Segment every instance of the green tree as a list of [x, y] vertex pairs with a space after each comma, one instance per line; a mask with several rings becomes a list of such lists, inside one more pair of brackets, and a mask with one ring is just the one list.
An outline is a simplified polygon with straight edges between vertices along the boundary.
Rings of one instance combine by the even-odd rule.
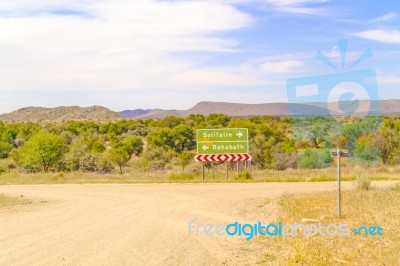
[[331, 167], [333, 160], [330, 154], [330, 150], [321, 150], [311, 149], [303, 152], [300, 156], [298, 164], [300, 168], [315, 169]]
[[373, 133], [370, 138], [372, 145], [378, 149], [380, 153], [383, 164], [389, 164], [393, 165], [396, 164], [400, 164], [400, 133], [395, 130], [389, 127], [390, 128], [384, 128], [382, 131]]
[[185, 151], [184, 151], [178, 155], [176, 159], [177, 164], [182, 167], [182, 171], [184, 172], [185, 171], [185, 167], [189, 165], [192, 160], [193, 160], [194, 156], [192, 153]]
[[125, 148], [126, 147], [120, 146], [116, 146], [118, 147], [112, 147], [109, 152], [109, 157], [112, 163], [119, 167], [120, 174], [122, 175], [123, 171], [122, 171], [124, 166], [126, 166], [128, 162], [130, 157], [129, 154]]
[[147, 141], [151, 147], [156, 148], [160, 147], [166, 150], [170, 149], [175, 150], [176, 146], [175, 145], [175, 135], [173, 130], [169, 128], [160, 128], [162, 129], [152, 130], [147, 137]]
[[22, 158], [24, 165], [29, 165], [40, 168], [47, 173], [51, 167], [55, 167], [62, 160], [63, 156], [67, 149], [67, 145], [65, 143], [63, 138], [59, 136], [54, 133], [50, 133], [45, 131], [40, 131], [34, 135], [22, 146], [21, 151]]
[[127, 152], [129, 156], [129, 160], [131, 159], [133, 155], [138, 156], [143, 152], [144, 143], [140, 137], [128, 137], [124, 139], [122, 143]]
[[10, 151], [12, 150], [13, 146], [8, 143], [4, 142], [0, 142], [0, 158], [7, 158], [9, 154]]
[[194, 131], [188, 126], [186, 125], [179, 125], [173, 129], [174, 139], [174, 144], [173, 148], [175, 152], [179, 153], [183, 151], [187, 151], [192, 150], [194, 149], [196, 144], [195, 141], [195, 135]]

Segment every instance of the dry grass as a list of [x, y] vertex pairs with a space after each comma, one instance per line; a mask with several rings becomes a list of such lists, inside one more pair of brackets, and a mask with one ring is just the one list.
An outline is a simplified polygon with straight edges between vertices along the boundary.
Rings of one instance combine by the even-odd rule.
[[284, 238], [268, 239], [258, 239], [272, 246], [275, 252], [275, 257], [268, 253], [261, 255], [258, 263], [277, 265], [400, 265], [400, 207], [400, 185], [390, 188], [372, 188], [368, 190], [357, 190], [345, 191], [343, 197], [343, 218], [336, 217], [336, 193], [332, 192], [327, 193], [309, 194], [287, 195], [280, 200], [281, 211], [280, 220], [284, 223], [300, 222], [305, 218], [318, 220], [324, 225], [341, 223], [348, 224], [350, 228], [364, 226], [380, 226], [384, 228], [384, 236], [357, 236], [352, 233], [346, 237], [330, 237], [322, 236], [306, 237], [301, 235]]
[[[187, 180], [171, 180], [167, 177], [172, 174], [183, 172], [178, 168], [174, 168], [163, 171], [153, 172], [145, 172], [138, 170], [132, 170], [122, 175], [116, 174], [107, 174], [85, 173], [76, 172], [70, 173], [50, 173], [22, 174], [14, 171], [0, 175], [0, 185], [15, 184], [93, 184], [120, 183], [124, 184], [137, 183], [188, 183], [198, 183], [203, 182], [200, 171], [201, 165], [195, 165], [196, 172], [191, 172], [191, 178]], [[257, 170], [252, 173], [252, 179], [247, 179], [239, 180], [234, 178], [236, 171], [229, 169], [229, 176], [228, 180], [226, 179], [225, 164], [215, 166], [213, 179], [211, 170], [206, 170], [206, 175], [205, 182], [215, 183], [232, 182], [312, 182], [333, 181], [337, 181], [336, 168], [318, 169], [311, 170], [303, 169], [289, 169], [284, 171], [272, 170]], [[342, 181], [354, 181], [361, 177], [371, 177], [371, 181], [378, 180], [400, 180], [400, 166], [346, 165], [342, 171]], [[243, 167], [239, 170], [244, 170]]]
[[0, 208], [4, 208], [21, 205], [28, 204], [31, 202], [23, 197], [19, 197], [9, 196], [4, 194], [0, 194]]

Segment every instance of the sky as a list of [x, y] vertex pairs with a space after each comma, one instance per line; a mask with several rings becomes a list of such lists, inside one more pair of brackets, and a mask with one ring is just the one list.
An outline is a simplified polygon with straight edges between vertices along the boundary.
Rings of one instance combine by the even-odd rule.
[[[188, 109], [200, 101], [251, 103], [288, 102], [287, 80], [322, 75], [369, 69], [376, 71], [379, 99], [400, 99], [400, 0], [190, 0], [43, 0], [39, 1], [25, 0], [12, 1], [0, 0], [0, 114], [28, 106], [39, 106], [52, 107], [63, 105], [75, 105], [84, 106], [101, 105], [116, 111], [141, 108]], [[348, 43], [346, 56], [343, 65], [338, 40], [346, 39]], [[369, 49], [373, 56], [351, 68], [360, 56]], [[331, 61], [335, 68], [316, 59], [318, 51]]]

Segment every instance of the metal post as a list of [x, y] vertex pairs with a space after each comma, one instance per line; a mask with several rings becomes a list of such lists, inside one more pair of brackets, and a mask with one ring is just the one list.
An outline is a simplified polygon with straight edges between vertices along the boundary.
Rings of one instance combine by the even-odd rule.
[[202, 163], [202, 179], [203, 183], [205, 179], [205, 165], [203, 161]]
[[249, 170], [251, 174], [252, 172], [252, 160], [249, 160]]
[[236, 172], [237, 170], [237, 176], [239, 176], [239, 161], [236, 161], [236, 169], [237, 167]]
[[226, 180], [228, 180], [228, 169], [229, 167], [228, 162], [226, 162]]
[[340, 148], [338, 148], [337, 151], [337, 166], [338, 184], [338, 216], [341, 217], [341, 159], [340, 161], [341, 156], [340, 152]]
[[211, 167], [212, 175], [212, 179], [214, 179], [214, 162], [211, 162]]

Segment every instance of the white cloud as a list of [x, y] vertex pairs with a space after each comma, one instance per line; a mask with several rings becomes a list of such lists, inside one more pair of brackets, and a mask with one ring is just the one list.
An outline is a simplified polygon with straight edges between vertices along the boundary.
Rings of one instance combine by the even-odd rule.
[[371, 22], [376, 23], [382, 22], [386, 22], [391, 21], [397, 17], [397, 14], [394, 12], [390, 12], [392, 13], [388, 13], [381, 16], [373, 19]]
[[385, 84], [385, 85], [389, 84], [400, 85], [400, 76], [398, 76], [391, 74], [381, 74], [377, 76], [378, 84]]
[[331, 1], [329, 0], [265, 0], [267, 4], [268, 4], [283, 12], [289, 13], [313, 15], [329, 15], [330, 13], [327, 9], [309, 5], [314, 5], [323, 4]]
[[354, 35], [362, 38], [376, 41], [386, 43], [391, 43], [400, 44], [400, 32], [398, 31], [388, 31], [382, 30], [376, 29], [378, 30], [370, 30], [354, 33]]
[[269, 63], [271, 62], [264, 63], [259, 65], [260, 70], [267, 73], [286, 73], [295, 71], [296, 68], [305, 64], [301, 61], [293, 60], [286, 60], [288, 61], [275, 62]]
[[[117, 0], [94, 1], [96, 0], [77, 1], [57, 0], [31, 1], [21, 0], [19, 1], [0, 1], [0, 59], [0, 68], [2, 75], [0, 82], [0, 90], [91, 90], [136, 89], [167, 87], [168, 77], [177, 73], [196, 71], [196, 62], [185, 56], [174, 56], [174, 53], [207, 52], [233, 52], [237, 44], [236, 40], [218, 37], [219, 33], [251, 26], [252, 18], [236, 9], [232, 4], [238, 0], [205, 1], [197, 0], [193, 1]], [[76, 12], [69, 15], [59, 15], [67, 10]]]

